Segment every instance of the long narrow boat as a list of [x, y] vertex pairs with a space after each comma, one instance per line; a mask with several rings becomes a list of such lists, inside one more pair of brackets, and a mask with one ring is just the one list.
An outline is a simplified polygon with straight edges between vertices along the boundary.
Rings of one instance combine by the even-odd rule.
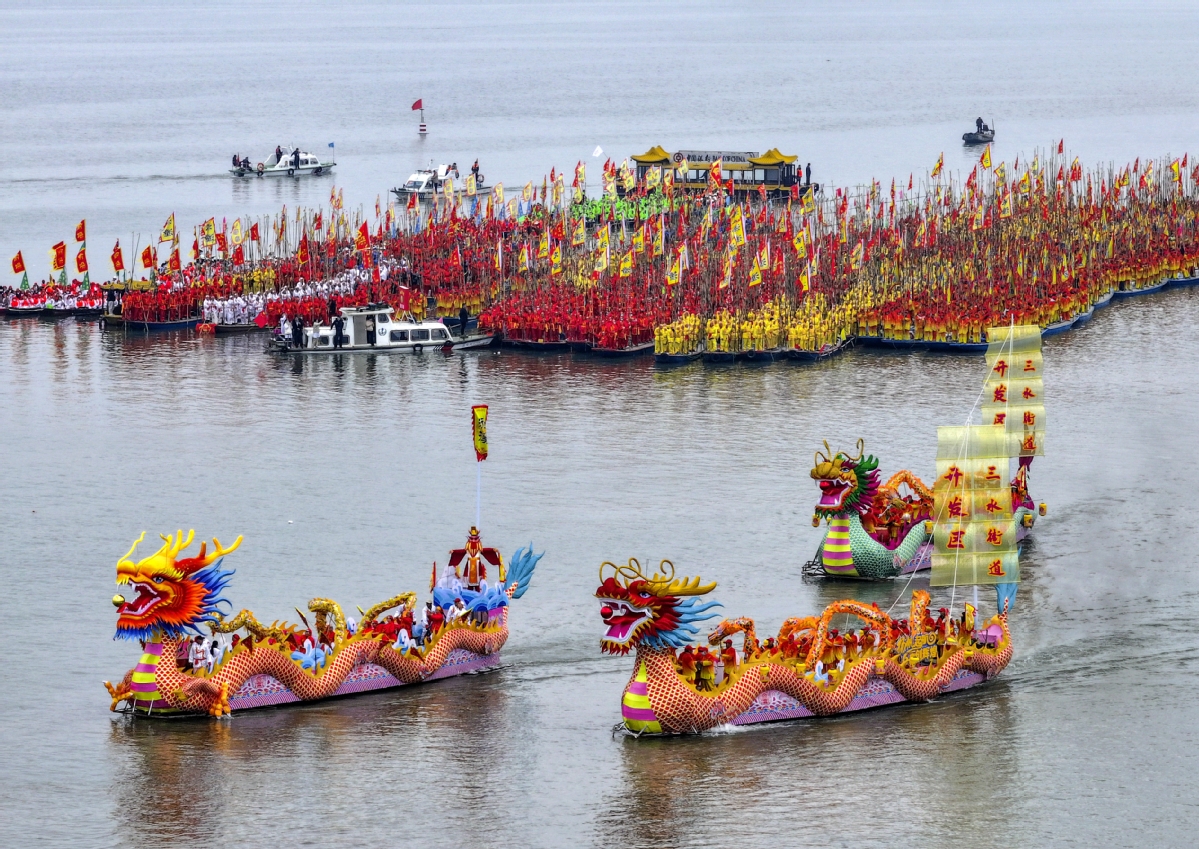
[[[907, 469], [898, 471], [883, 483], [877, 458], [865, 454], [863, 441], [859, 440], [857, 455], [831, 451], [817, 452], [810, 475], [820, 488], [820, 498], [814, 508], [813, 526], [827, 521], [827, 529], [808, 573], [830, 577], [874, 580], [889, 579], [932, 567], [933, 524], [946, 510], [951, 517], [960, 517], [972, 509], [969, 500], [938, 500], [935, 492], [942, 482], [942, 462], [937, 463], [937, 482], [931, 487]], [[1020, 545], [1034, 526], [1037, 516], [1048, 512], [1045, 503], [1035, 504], [1029, 493], [1029, 477], [1034, 457], [1044, 450], [1040, 437], [1044, 416], [1043, 362], [1040, 329], [1035, 325], [988, 328], [987, 376], [982, 387], [983, 424], [1001, 426], [1013, 421], [1013, 436], [1034, 437], [1029, 449], [1015, 451], [1019, 463], [1013, 476], [1006, 460], [992, 467], [988, 480], [988, 515], [1012, 517], [1014, 543]]]
[[1160, 291], [1173, 283], [1171, 278], [1167, 278], [1151, 284], [1138, 286], [1134, 285], [1130, 282], [1126, 288], [1119, 288], [1113, 291], [1113, 297], [1118, 300], [1149, 294]]
[[[299, 614], [303, 624], [261, 624], [249, 609], [227, 619], [220, 610], [233, 572], [222, 568], [224, 556], [239, 548], [241, 536], [227, 549], [214, 538], [211, 552], [203, 542], [196, 557], [179, 556], [191, 545], [195, 532], [161, 536], [165, 543], [156, 553], [135, 563], [132, 559], [144, 533], [117, 565], [117, 583], [136, 590], [135, 599], [113, 598], [118, 614], [116, 638], [141, 641], [144, 646], [140, 661], [116, 685], [105, 681], [112, 707], [140, 717], [219, 716], [236, 711], [319, 700], [390, 689], [495, 667], [508, 634], [508, 604], [526, 591], [539, 558], [530, 548], [518, 550], [507, 565], [496, 549], [484, 548], [474, 527], [464, 548], [451, 551], [450, 563], [434, 587], [427, 622], [416, 622], [416, 593], [404, 592], [370, 607], [355, 624], [335, 601], [315, 597], [307, 604], [314, 622]], [[488, 563], [499, 568], [498, 581], [489, 587], [485, 578]]]
[[164, 332], [188, 330], [194, 330], [200, 321], [200, 317], [193, 317], [182, 319], [163, 321], [154, 321], [134, 320], [125, 318], [122, 323], [127, 330], [139, 332]]
[[[905, 702], [924, 702], [948, 692], [975, 687], [1000, 674], [1013, 654], [1005, 606], [981, 628], [973, 605], [966, 604], [960, 617], [931, 616], [928, 591], [913, 591], [908, 617], [896, 620], [875, 606], [848, 599], [832, 603], [818, 615], [787, 618], [776, 636], [759, 643], [752, 618], [724, 619], [706, 638], [715, 650], [696, 646], [701, 622], [717, 617], [711, 610], [721, 605], [705, 598], [717, 585], [675, 576], [674, 564], [664, 560], [652, 576], [645, 573], [634, 558], [624, 565], [603, 564], [596, 594], [606, 631], [600, 642], [602, 652], [619, 655], [634, 653], [633, 670], [621, 698], [622, 728], [635, 736], [700, 733], [723, 725], [739, 726], [847, 713]], [[862, 627], [832, 629], [834, 617], [855, 617]], [[736, 651], [731, 637], [743, 634], [743, 650]]]

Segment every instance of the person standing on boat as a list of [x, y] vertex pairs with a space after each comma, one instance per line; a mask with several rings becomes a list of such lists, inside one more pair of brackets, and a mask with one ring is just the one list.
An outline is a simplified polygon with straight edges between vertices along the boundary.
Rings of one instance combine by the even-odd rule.
[[983, 119], [979, 116], [976, 120], [976, 131], [981, 134], [983, 130], [984, 124]]
[[339, 349], [343, 347], [344, 339], [342, 332], [344, 325], [344, 321], [343, 317], [339, 315], [335, 315], [333, 319], [334, 347]]
[[279, 333], [282, 338], [286, 340], [290, 339], [292, 335], [292, 327], [287, 313], [283, 313], [280, 320]]
[[277, 145], [275, 153], [276, 159], [277, 164], [282, 162], [282, 151], [281, 146]]
[[467, 331], [467, 326], [470, 316], [469, 310], [464, 304], [460, 309], [459, 315], [460, 337], [465, 338]]
[[376, 338], [375, 321], [374, 316], [368, 316], [365, 323], [367, 343], [372, 346], [376, 344]]
[[303, 332], [304, 324], [302, 316], [297, 315], [292, 323], [292, 336], [293, 342], [296, 348], [300, 348], [304, 347], [304, 339]]
[[806, 164], [805, 185], [811, 185], [811, 167], [810, 162]]

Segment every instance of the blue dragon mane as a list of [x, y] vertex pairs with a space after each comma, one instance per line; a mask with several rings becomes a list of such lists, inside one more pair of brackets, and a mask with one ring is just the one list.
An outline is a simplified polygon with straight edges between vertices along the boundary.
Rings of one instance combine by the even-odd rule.
[[704, 602], [701, 598], [692, 596], [680, 600], [674, 608], [678, 623], [672, 630], [665, 630], [642, 638], [641, 642], [651, 648], [659, 649], [672, 648], [677, 649], [696, 642], [699, 635], [699, 623], [716, 617], [718, 613], [708, 613], [711, 609], [723, 607], [720, 602], [712, 601]]
[[436, 605], [444, 609], [452, 606], [457, 598], [461, 598], [467, 610], [474, 612], [489, 612], [509, 605], [508, 589], [514, 587], [511, 598], [518, 599], [527, 591], [534, 570], [544, 553], [534, 555], [531, 542], [528, 547], [518, 549], [512, 557], [507, 570], [507, 580], [490, 586], [483, 580], [480, 591], [473, 591], [460, 586], [444, 587], [435, 587], [433, 591], [433, 600]]

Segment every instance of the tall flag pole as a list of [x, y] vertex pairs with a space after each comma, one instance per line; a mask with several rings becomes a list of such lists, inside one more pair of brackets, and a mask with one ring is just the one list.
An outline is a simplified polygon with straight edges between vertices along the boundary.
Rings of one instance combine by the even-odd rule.
[[472, 429], [474, 446], [476, 453], [477, 484], [476, 491], [476, 518], [475, 527], [479, 528], [481, 524], [481, 465], [488, 455], [487, 425], [488, 405], [475, 405], [471, 407], [472, 417]]

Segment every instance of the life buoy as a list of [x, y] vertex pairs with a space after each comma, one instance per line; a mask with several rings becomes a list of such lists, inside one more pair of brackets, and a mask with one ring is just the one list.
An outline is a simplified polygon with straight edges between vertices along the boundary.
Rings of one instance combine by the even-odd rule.
[[260, 177], [264, 171], [264, 163], [260, 161], [257, 165], [257, 172]]
[[318, 167], [314, 170], [313, 174], [318, 175], [322, 174], [323, 169], [322, 167]]
[[288, 176], [294, 176], [294, 168], [289, 168], [288, 171]]
[[423, 344], [415, 344], [413, 347], [413, 353], [419, 354], [423, 352]]

